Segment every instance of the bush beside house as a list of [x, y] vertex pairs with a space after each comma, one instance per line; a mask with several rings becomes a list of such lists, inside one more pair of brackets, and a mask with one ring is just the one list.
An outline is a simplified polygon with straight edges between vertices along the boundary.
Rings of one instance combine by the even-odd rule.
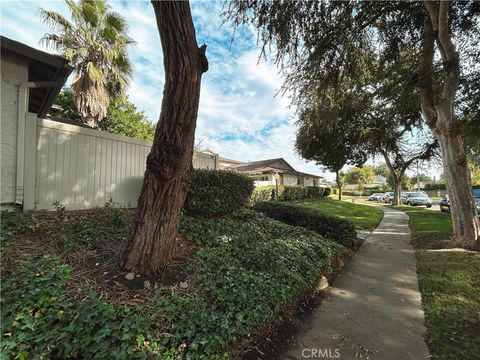
[[[285, 186], [281, 185], [283, 186], [278, 186], [278, 201], [289, 201], [306, 199], [311, 198], [319, 198], [328, 196], [331, 192], [331, 188], [321, 187], [312, 187], [290, 186]], [[276, 196], [277, 188], [274, 186], [267, 186], [263, 187], [259, 187], [255, 188], [250, 199], [250, 203], [254, 204], [258, 202], [265, 201], [275, 200]]]
[[294, 205], [275, 202], [260, 202], [254, 205], [254, 210], [261, 212], [270, 217], [290, 225], [305, 227], [318, 233], [327, 238], [353, 249], [357, 249], [361, 245], [361, 241], [357, 236], [356, 229], [351, 221], [327, 215], [309, 208], [302, 208]]
[[191, 215], [218, 216], [229, 215], [247, 205], [254, 189], [254, 185], [253, 180], [245, 175], [234, 173], [229, 171], [196, 169], [194, 180], [188, 191], [184, 206], [186, 214]]

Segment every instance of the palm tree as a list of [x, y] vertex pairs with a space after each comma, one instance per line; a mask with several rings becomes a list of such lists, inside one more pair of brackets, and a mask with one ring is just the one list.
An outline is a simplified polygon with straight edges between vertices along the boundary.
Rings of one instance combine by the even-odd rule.
[[75, 70], [75, 75], [72, 85], [76, 107], [88, 125], [97, 127], [100, 120], [106, 116], [110, 98], [124, 94], [127, 84], [133, 73], [132, 66], [127, 55], [127, 46], [135, 43], [127, 34], [127, 22], [121, 15], [111, 10], [104, 0], [64, 0], [69, 8], [73, 22], [69, 22], [66, 18], [57, 12], [40, 9], [40, 15], [45, 23], [51, 26], [54, 33], [44, 35], [42, 39], [45, 43], [61, 53], [64, 57], [68, 59]]

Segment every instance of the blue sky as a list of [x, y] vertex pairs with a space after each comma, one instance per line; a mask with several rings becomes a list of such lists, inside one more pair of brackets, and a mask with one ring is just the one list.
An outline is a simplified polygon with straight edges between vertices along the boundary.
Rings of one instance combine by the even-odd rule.
[[[300, 171], [318, 174], [324, 174], [314, 163], [304, 161], [296, 155], [293, 149], [295, 134], [293, 109], [289, 108], [289, 99], [276, 94], [283, 81], [276, 66], [259, 58], [259, 48], [256, 43], [256, 33], [254, 28], [237, 29], [233, 43], [231, 43], [233, 30], [229, 25], [222, 25], [221, 12], [223, 1], [190, 1], [199, 45], [206, 42], [209, 71], [203, 75], [198, 122], [195, 141], [225, 157], [245, 161], [252, 161], [270, 158], [283, 157]], [[161, 47], [152, 7], [148, 1], [109, 1], [110, 6], [128, 20], [130, 36], [137, 41], [137, 46], [129, 50], [134, 66], [134, 77], [128, 89], [129, 99], [154, 122], [158, 120], [163, 89], [164, 77]], [[43, 34], [51, 31], [39, 18], [37, 9], [42, 8], [57, 11], [68, 17], [67, 6], [61, 1], [9, 1], [1, 0], [1, 34], [41, 50], [51, 51], [39, 42]]]

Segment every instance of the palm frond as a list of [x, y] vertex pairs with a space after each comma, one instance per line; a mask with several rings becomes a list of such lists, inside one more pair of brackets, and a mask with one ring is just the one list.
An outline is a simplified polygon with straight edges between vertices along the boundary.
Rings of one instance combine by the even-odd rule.
[[82, 11], [81, 6], [74, 1], [72, 0], [64, 0], [68, 7], [70, 11], [73, 20], [77, 27], [80, 24], [84, 22], [84, 20], [82, 16]]
[[127, 51], [128, 46], [136, 42], [127, 35], [128, 26], [127, 21], [119, 14], [111, 10], [104, 0], [64, 0], [70, 11], [72, 20], [71, 24], [65, 17], [52, 11], [42, 10], [42, 17], [54, 30], [54, 34], [45, 34], [42, 40], [46, 42], [60, 52], [67, 58], [75, 69], [76, 77], [72, 87], [77, 107], [84, 117], [100, 119], [105, 115], [110, 95], [123, 94], [133, 74], [133, 67], [128, 58]]
[[73, 27], [71, 23], [64, 17], [60, 14], [54, 11], [51, 11], [40, 8], [39, 10], [40, 16], [43, 22], [54, 29], [56, 29], [62, 31], [71, 31]]
[[103, 15], [106, 13], [109, 7], [107, 3], [103, 0], [82, 0], [82, 3], [88, 3], [95, 8], [98, 13], [98, 14]]
[[96, 8], [89, 2], [84, 1], [81, 5], [82, 16], [84, 20], [90, 24], [93, 27], [97, 26], [97, 25], [99, 21], [99, 16], [100, 14], [98, 13]]
[[124, 17], [122, 17], [119, 13], [112, 11], [111, 11], [106, 14], [105, 21], [105, 23], [110, 27], [114, 28], [117, 32], [121, 33], [125, 33], [127, 31], [128, 27], [127, 23]]

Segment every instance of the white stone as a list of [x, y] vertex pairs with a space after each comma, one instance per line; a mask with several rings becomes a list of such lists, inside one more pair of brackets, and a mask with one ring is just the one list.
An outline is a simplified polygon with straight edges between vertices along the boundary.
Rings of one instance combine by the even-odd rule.
[[135, 274], [131, 272], [130, 272], [125, 275], [125, 279], [129, 280], [133, 280], [135, 278]]
[[328, 280], [323, 276], [321, 276], [317, 284], [317, 290], [320, 291], [325, 289], [329, 287]]

